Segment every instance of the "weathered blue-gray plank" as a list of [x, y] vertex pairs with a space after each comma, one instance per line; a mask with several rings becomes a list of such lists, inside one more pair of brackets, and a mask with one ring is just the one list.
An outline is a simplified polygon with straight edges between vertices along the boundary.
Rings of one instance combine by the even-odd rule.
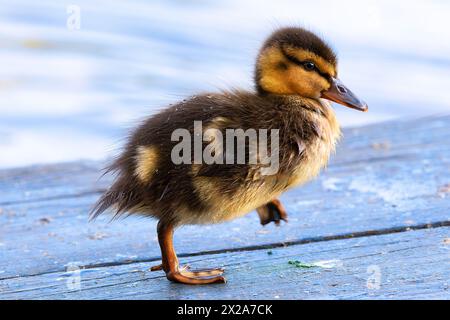
[[[260, 226], [254, 213], [235, 221], [220, 225], [182, 228], [176, 233], [175, 240], [178, 252], [184, 255], [203, 251], [218, 250], [292, 241], [301, 241], [307, 238], [343, 234], [396, 227], [404, 227], [436, 222], [448, 222], [450, 215], [449, 171], [450, 165], [450, 117], [437, 119], [433, 118], [401, 123], [395, 122], [379, 125], [347, 130], [343, 141], [330, 167], [315, 181], [304, 187], [294, 190], [282, 197], [290, 215], [290, 222], [280, 228]], [[147, 261], [157, 259], [160, 254], [156, 240], [155, 221], [132, 218], [106, 225], [104, 218], [94, 224], [87, 222], [87, 212], [98, 196], [98, 189], [103, 188], [110, 178], [97, 182], [101, 165], [95, 163], [73, 164], [20, 169], [2, 172], [0, 186], [2, 193], [0, 215], [0, 278], [64, 270], [67, 264], [73, 262], [84, 265], [103, 263], [121, 263], [125, 261]], [[10, 263], [20, 256], [20, 263]]]
[[[168, 282], [161, 272], [150, 272], [148, 263], [144, 263], [87, 269], [80, 272], [57, 272], [0, 281], [1, 298], [8, 299], [268, 299], [272, 300], [279, 299], [450, 299], [449, 285], [450, 273], [450, 248], [449, 227], [431, 229], [343, 240], [338, 240], [291, 246], [269, 250], [244, 251], [184, 258], [181, 262], [187, 262], [194, 266], [224, 266], [229, 281], [226, 285], [188, 286]], [[297, 267], [287, 262], [298, 260], [310, 268]]]
[[[222, 254], [228, 250], [252, 250], [289, 244], [301, 248], [305, 242], [330, 240], [376, 233], [380, 234], [404, 231], [408, 228], [436, 227], [450, 225], [450, 116], [402, 122], [393, 122], [346, 130], [344, 140], [330, 166], [316, 181], [288, 193], [282, 198], [289, 212], [290, 222], [279, 228], [272, 226], [261, 227], [255, 213], [223, 225], [186, 227], [176, 231], [175, 244], [180, 255], [198, 260], [213, 252]], [[85, 274], [90, 274], [93, 266], [103, 266], [100, 272], [109, 272], [109, 268], [124, 268], [126, 275], [143, 261], [158, 261], [160, 253], [156, 240], [155, 221], [133, 218], [107, 224], [105, 216], [95, 223], [87, 223], [87, 211], [111, 180], [109, 176], [97, 181], [102, 164], [94, 162], [79, 163], [43, 166], [0, 171], [0, 289], [6, 284], [17, 283], [25, 286], [14, 295], [29, 291], [28, 280], [64, 272], [70, 263], [88, 268]], [[7, 297], [0, 290], [0, 298]], [[233, 256], [224, 255], [226, 261]]]

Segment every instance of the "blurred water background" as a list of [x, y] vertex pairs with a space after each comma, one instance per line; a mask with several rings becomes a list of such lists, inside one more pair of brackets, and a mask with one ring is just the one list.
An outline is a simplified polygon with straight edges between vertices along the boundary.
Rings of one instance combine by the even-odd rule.
[[[172, 102], [194, 93], [233, 87], [253, 88], [252, 78], [254, 60], [261, 42], [278, 26], [301, 25], [321, 34], [330, 42], [339, 54], [340, 77], [349, 87], [369, 104], [370, 112], [365, 114], [335, 105], [341, 123], [345, 126], [355, 126], [393, 119], [406, 119], [420, 116], [450, 113], [450, 2], [437, 0], [397, 1], [320, 1], [237, 1], [174, 0], [156, 1], [98, 1], [0, 0], [0, 168], [83, 159], [104, 159], [120, 146], [124, 135], [141, 118]], [[79, 30], [71, 23], [74, 12], [70, 4], [80, 9]]]

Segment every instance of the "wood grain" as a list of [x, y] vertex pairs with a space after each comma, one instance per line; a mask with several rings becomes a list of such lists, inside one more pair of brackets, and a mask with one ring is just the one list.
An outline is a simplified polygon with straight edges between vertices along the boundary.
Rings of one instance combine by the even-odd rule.
[[[449, 270], [450, 246], [448, 242], [449, 228], [430, 229], [378, 236], [323, 242], [272, 249], [270, 254], [265, 250], [246, 251], [186, 258], [181, 261], [189, 263], [194, 267], [221, 266], [225, 268], [228, 281], [226, 285], [188, 286], [168, 282], [161, 272], [149, 272], [149, 263], [139, 263], [81, 270], [79, 288], [73, 285], [78, 274], [73, 272], [55, 272], [0, 281], [1, 298], [6, 299], [267, 299], [271, 300], [278, 299], [449, 299]], [[321, 265], [310, 268], [298, 268], [287, 262], [298, 259], [306, 264]]]
[[[400, 241], [407, 228], [418, 229], [449, 226], [450, 217], [450, 116], [379, 124], [360, 128], [344, 130], [345, 137], [329, 167], [318, 179], [305, 186], [286, 193], [282, 198], [289, 215], [289, 223], [278, 228], [272, 225], [261, 227], [255, 212], [243, 218], [221, 225], [183, 227], [175, 232], [175, 245], [180, 256], [195, 260], [223, 255], [225, 264], [236, 254], [241, 255], [244, 263], [259, 251], [286, 245], [303, 248], [311, 242], [318, 246], [334, 243], [351, 243], [344, 239], [356, 236], [362, 239], [367, 235], [377, 235], [367, 238], [375, 239], [384, 234], [394, 234]], [[111, 182], [111, 175], [98, 180], [103, 164], [95, 162], [78, 162], [0, 171], [0, 289], [12, 282], [22, 284], [13, 297], [19, 297], [36, 285], [27, 281], [31, 279], [64, 273], [68, 265], [73, 264], [88, 268], [83, 273], [88, 274], [97, 267], [102, 272], [124, 268], [126, 277], [130, 276], [132, 268], [158, 261], [160, 254], [156, 240], [155, 221], [134, 217], [110, 223], [106, 216], [93, 223], [87, 223], [87, 213], [101, 192]], [[0, 298], [13, 296], [0, 291]], [[431, 296], [440, 295], [434, 290]], [[66, 297], [82, 297], [70, 294]]]

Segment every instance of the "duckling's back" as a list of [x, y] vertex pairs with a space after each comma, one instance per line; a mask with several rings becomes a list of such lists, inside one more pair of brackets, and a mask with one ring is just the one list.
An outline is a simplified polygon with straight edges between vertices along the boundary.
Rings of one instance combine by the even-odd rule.
[[[237, 91], [195, 96], [176, 104], [149, 118], [133, 132], [123, 152], [108, 170], [117, 174], [114, 184], [98, 201], [90, 217], [94, 218], [109, 208], [113, 209], [115, 216], [119, 216], [125, 213], [151, 216], [178, 224], [214, 223], [234, 218], [250, 211], [276, 197], [288, 188], [311, 179], [325, 165], [339, 135], [339, 128], [330, 107], [318, 106], [323, 111], [317, 112], [317, 100], [302, 99], [293, 97], [262, 96], [248, 92]], [[194, 137], [194, 121], [201, 121], [203, 133], [209, 129], [219, 130], [225, 138], [226, 129], [241, 129], [245, 131], [249, 129], [279, 129], [279, 167], [277, 173], [270, 175], [260, 175], [262, 164], [188, 164], [174, 164], [172, 157], [172, 150], [180, 141], [172, 141], [172, 134], [178, 129], [185, 129]], [[194, 159], [194, 147], [190, 158]], [[245, 151], [249, 150], [247, 142]]]

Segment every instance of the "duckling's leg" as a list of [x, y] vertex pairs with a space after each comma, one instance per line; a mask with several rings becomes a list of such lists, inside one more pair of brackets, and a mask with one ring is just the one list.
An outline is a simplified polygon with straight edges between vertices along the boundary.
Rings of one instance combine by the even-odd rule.
[[[224, 283], [227, 281], [223, 276], [217, 275], [223, 273], [223, 269], [218, 269], [191, 271], [187, 271], [189, 267], [181, 268], [179, 267], [178, 260], [173, 245], [173, 238], [174, 228], [173, 224], [164, 222], [161, 219], [158, 224], [158, 238], [161, 249], [162, 259], [162, 263], [161, 268], [165, 271], [167, 278], [171, 281], [187, 284], [201, 284], [220, 283]], [[152, 270], [158, 270], [159, 266], [155, 266]]]
[[260, 218], [261, 225], [265, 225], [273, 221], [277, 226], [280, 224], [280, 220], [287, 222], [287, 215], [286, 211], [281, 203], [278, 199], [275, 199], [262, 206], [257, 208], [256, 210]]

